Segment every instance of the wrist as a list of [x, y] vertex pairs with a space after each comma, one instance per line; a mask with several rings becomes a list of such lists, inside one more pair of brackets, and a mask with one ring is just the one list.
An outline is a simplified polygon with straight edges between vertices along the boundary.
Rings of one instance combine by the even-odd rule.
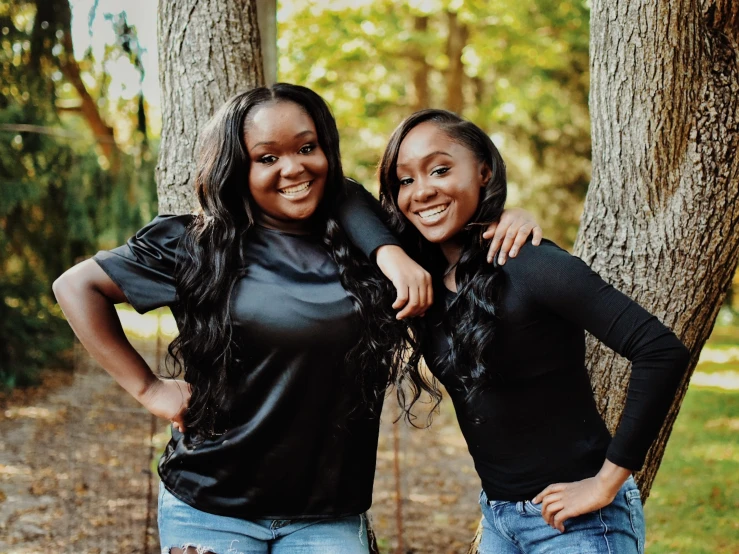
[[622, 486], [631, 475], [631, 470], [618, 466], [612, 462], [606, 460], [602, 468], [595, 477], [603, 490], [611, 497], [615, 497]]
[[392, 244], [386, 244], [377, 248], [375, 252], [375, 262], [381, 269], [399, 255], [406, 254], [400, 246]]
[[162, 381], [153, 374], [150, 374], [141, 385], [138, 390], [133, 395], [136, 400], [143, 405], [145, 405], [147, 400], [155, 393], [158, 386]]

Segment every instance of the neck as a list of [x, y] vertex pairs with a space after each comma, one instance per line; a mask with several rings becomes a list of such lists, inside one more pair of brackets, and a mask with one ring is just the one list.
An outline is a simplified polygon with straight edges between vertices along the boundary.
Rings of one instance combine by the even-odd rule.
[[295, 234], [311, 234], [318, 228], [314, 217], [301, 220], [285, 220], [274, 217], [261, 211], [256, 211], [255, 216], [255, 220], [256, 224], [262, 227]]
[[453, 237], [453, 238], [440, 244], [440, 248], [450, 267], [451, 266], [455, 265], [459, 260], [461, 256], [462, 244], [458, 237]]

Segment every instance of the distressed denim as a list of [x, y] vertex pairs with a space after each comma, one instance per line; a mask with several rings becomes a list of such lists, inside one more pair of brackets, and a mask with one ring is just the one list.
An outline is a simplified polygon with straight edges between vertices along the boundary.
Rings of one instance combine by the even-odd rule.
[[367, 533], [365, 514], [333, 519], [275, 520], [266, 519], [247, 520], [203, 512], [179, 500], [160, 484], [158, 522], [162, 554], [168, 554], [172, 548], [184, 548], [192, 547], [200, 554], [369, 554]]
[[565, 532], [561, 533], [547, 524], [541, 514], [541, 506], [528, 501], [517, 502], [488, 500], [484, 492], [481, 493], [480, 500], [483, 516], [483, 532], [478, 554], [644, 554], [645, 526], [640, 493], [631, 476], [622, 487], [611, 504], [599, 510], [570, 519], [565, 522]]

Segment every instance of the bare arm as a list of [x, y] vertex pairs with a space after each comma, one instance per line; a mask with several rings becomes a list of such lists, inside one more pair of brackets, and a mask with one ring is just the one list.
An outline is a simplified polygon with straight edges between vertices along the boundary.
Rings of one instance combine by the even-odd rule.
[[68, 270], [53, 283], [53, 291], [70, 325], [82, 344], [90, 354], [122, 387], [153, 414], [173, 421], [176, 426], [181, 426], [189, 395], [187, 387], [182, 381], [161, 380], [154, 375], [144, 360], [127, 339], [115, 310], [114, 304], [127, 301], [125, 295], [96, 262], [89, 259]]

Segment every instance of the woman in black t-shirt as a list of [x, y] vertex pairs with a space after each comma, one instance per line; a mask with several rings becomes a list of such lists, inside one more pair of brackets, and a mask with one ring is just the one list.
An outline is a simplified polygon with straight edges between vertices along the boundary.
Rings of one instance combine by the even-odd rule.
[[[77, 336], [96, 360], [150, 412], [173, 422], [173, 435], [158, 466], [161, 478], [159, 522], [162, 547], [173, 552], [294, 552], [339, 553], [368, 552], [363, 513], [370, 507], [381, 406], [387, 386], [411, 377], [412, 387], [425, 388], [425, 383], [403, 367], [403, 353], [408, 341], [405, 325], [397, 319], [421, 313], [432, 301], [429, 275], [405, 256], [364, 197], [360, 186], [343, 179], [336, 125], [325, 102], [308, 88], [279, 84], [234, 96], [216, 113], [205, 132], [195, 181], [200, 210], [196, 215], [159, 216], [122, 246], [73, 267], [54, 283], [54, 292]], [[184, 380], [156, 377], [124, 336], [113, 305], [126, 300], [142, 313], [160, 306], [170, 306], [181, 331], [169, 350]], [[396, 303], [389, 284], [367, 260], [372, 254], [398, 290]], [[346, 240], [341, 227], [352, 227], [361, 254]]]
[[[380, 164], [381, 198], [406, 249], [432, 273], [437, 301], [424, 318], [423, 355], [429, 367], [449, 391], [482, 484], [483, 533], [480, 553], [637, 553], [644, 549], [644, 527], [639, 492], [630, 475], [641, 468], [649, 447], [660, 428], [685, 369], [690, 354], [673, 333], [642, 308], [602, 280], [584, 263], [547, 240], [539, 247], [524, 246], [517, 258], [500, 268], [482, 263], [481, 226], [500, 217], [506, 198], [505, 166], [494, 144], [480, 128], [444, 110], [425, 110], [408, 117], [394, 132]], [[632, 362], [632, 373], [623, 417], [613, 439], [600, 417], [593, 398], [584, 359], [586, 330]]]

